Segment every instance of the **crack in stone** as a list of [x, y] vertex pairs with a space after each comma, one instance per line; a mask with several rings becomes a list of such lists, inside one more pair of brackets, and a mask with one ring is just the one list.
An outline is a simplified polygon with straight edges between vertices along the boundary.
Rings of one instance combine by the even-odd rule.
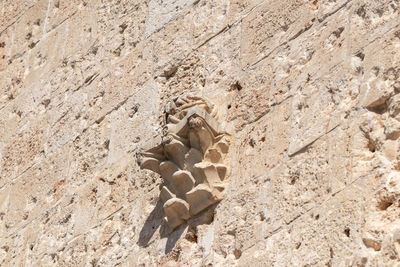
[[19, 19], [25, 15], [28, 11], [38, 4], [39, 3], [36, 3], [29, 7], [20, 15], [10, 24], [4, 28], [4, 29], [0, 31], [0, 36], [7, 30], [12, 26], [19, 21]]

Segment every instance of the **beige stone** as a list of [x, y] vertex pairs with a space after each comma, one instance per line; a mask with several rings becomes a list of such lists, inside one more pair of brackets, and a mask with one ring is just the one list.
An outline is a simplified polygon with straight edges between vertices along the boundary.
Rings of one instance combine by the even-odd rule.
[[0, 7], [0, 266], [398, 266], [400, 261], [399, 224], [400, 196], [400, 108], [400, 28], [399, 24], [400, 4], [395, 0], [268, 0], [223, 0], [217, 1], [149, 0], [71, 1], [49, 0], [2, 0]]

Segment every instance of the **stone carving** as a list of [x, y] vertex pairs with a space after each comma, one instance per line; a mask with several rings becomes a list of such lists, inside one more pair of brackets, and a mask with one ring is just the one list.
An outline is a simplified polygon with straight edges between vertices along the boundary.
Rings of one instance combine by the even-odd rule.
[[142, 169], [149, 169], [161, 175], [164, 180], [160, 195], [166, 217], [164, 218], [170, 228], [175, 228], [222, 199], [222, 194], [225, 187], [224, 183], [229, 174], [226, 158], [229, 146], [229, 135], [221, 129], [220, 123], [215, 119], [216, 107], [204, 99], [190, 95], [174, 98], [165, 106], [165, 123], [162, 136], [148, 149], [143, 149], [140, 154], [139, 163]]

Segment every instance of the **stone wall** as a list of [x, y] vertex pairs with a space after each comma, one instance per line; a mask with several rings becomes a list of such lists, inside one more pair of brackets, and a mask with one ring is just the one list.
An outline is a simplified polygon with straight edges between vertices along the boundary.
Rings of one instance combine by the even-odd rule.
[[[0, 265], [5, 266], [272, 266], [378, 266], [394, 264], [400, 261], [400, 97], [400, 24], [400, 0], [222, 0], [218, 1], [140, 0], [3, 0], [0, 7]], [[157, 173], [141, 169], [137, 161], [137, 154], [161, 135], [165, 116], [164, 107], [170, 100], [185, 93], [205, 97], [218, 107], [219, 122], [231, 133], [228, 163], [230, 170], [223, 199], [207, 210], [196, 220], [184, 223], [173, 230], [164, 222], [163, 204], [158, 198], [163, 180]]]

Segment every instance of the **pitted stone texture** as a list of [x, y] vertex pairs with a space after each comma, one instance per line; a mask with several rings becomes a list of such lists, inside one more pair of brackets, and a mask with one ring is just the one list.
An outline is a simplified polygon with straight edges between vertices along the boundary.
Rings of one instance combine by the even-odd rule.
[[[398, 22], [400, 7], [398, 0], [223, 0], [216, 1], [146, 0], [2, 0], [0, 9], [0, 266], [7, 266], [272, 266], [397, 266], [400, 259], [399, 208], [399, 63], [400, 29]], [[198, 102], [231, 135], [210, 145], [201, 115], [185, 121], [182, 133], [168, 135], [168, 129], [175, 131], [185, 116], [171, 115], [166, 129], [164, 107], [172, 98], [187, 93], [206, 97], [217, 107], [215, 115], [212, 108]], [[167, 145], [168, 155], [186, 153], [167, 160], [162, 156], [147, 163], [159, 173], [140, 169], [135, 159], [136, 154], [150, 143]], [[163, 204], [171, 200], [175, 205], [169, 206], [178, 226], [172, 231], [164, 222]], [[215, 197], [222, 200], [205, 209]], [[187, 138], [181, 138], [186, 132], [198, 131]], [[218, 128], [209, 121], [210, 130]]]

